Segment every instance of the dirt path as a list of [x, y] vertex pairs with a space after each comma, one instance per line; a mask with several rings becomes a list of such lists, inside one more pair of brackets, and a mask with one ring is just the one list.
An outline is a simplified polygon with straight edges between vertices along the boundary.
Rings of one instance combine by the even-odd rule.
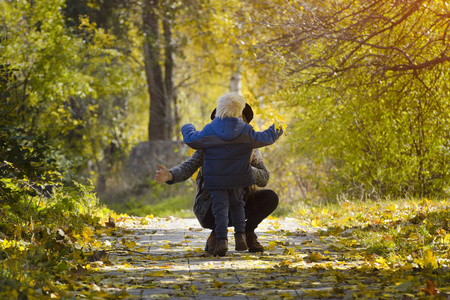
[[129, 296], [136, 299], [221, 299], [226, 297], [236, 299], [291, 299], [314, 298], [341, 299], [351, 297], [353, 293], [361, 289], [358, 282], [350, 282], [341, 280], [358, 262], [344, 261], [335, 250], [341, 246], [329, 238], [322, 238], [315, 234], [317, 229], [308, 228], [294, 219], [265, 220], [256, 231], [260, 241], [266, 249], [265, 254], [234, 251], [233, 232], [229, 232], [229, 251], [225, 257], [214, 257], [203, 251], [209, 231], [201, 228], [195, 219], [163, 218], [139, 218], [127, 217], [116, 223], [116, 227], [101, 238], [108, 254], [100, 260], [90, 264], [92, 284], [101, 293], [116, 294], [118, 298]]

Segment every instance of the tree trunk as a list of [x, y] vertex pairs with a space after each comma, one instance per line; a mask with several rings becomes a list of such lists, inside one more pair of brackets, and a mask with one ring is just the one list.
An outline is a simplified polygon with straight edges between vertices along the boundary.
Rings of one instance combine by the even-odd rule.
[[164, 60], [165, 74], [164, 78], [165, 82], [166, 105], [167, 119], [167, 124], [168, 136], [171, 138], [173, 134], [173, 130], [176, 120], [173, 116], [177, 114], [176, 109], [176, 91], [174, 85], [173, 79], [174, 61], [173, 56], [174, 48], [173, 44], [172, 37], [171, 19], [173, 12], [169, 14], [166, 13], [163, 19], [164, 42], [165, 56]]
[[143, 8], [143, 23], [145, 37], [144, 44], [145, 69], [147, 80], [147, 84], [150, 97], [150, 111], [148, 133], [149, 141], [160, 140], [169, 140], [171, 137], [169, 132], [167, 108], [167, 99], [164, 87], [163, 72], [160, 64], [161, 56], [159, 45], [159, 17], [157, 13], [159, 0], [145, 0]]
[[241, 92], [241, 83], [242, 79], [241, 68], [241, 59], [242, 61], [241, 55], [242, 51], [240, 50], [238, 46], [234, 46], [233, 51], [235, 57], [232, 62], [232, 73], [230, 79], [230, 92], [235, 92], [240, 94]]

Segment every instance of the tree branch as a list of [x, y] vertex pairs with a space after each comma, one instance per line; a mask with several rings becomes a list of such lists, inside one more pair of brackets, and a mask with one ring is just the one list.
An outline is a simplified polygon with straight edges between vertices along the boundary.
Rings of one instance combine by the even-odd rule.
[[450, 57], [445, 55], [442, 55], [442, 56], [422, 63], [418, 64], [406, 64], [398, 65], [390, 67], [385, 67], [386, 71], [390, 70], [391, 71], [400, 71], [415, 70], [419, 70], [427, 68], [446, 62], [450, 61]]

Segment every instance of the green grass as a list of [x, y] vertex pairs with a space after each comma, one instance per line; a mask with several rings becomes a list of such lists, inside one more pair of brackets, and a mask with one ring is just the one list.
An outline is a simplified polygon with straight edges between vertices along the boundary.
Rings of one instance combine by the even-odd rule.
[[194, 200], [194, 196], [188, 195], [182, 196], [177, 194], [176, 196], [164, 199], [158, 200], [153, 203], [149, 203], [143, 198], [138, 199], [134, 198], [129, 199], [127, 202], [121, 203], [110, 204], [109, 207], [118, 213], [122, 213], [135, 216], [143, 217], [148, 215], [152, 215], [156, 217], [164, 217], [171, 216], [185, 218], [194, 218], [192, 207]]
[[[144, 197], [138, 198], [132, 198], [123, 203], [116, 203], [108, 204], [108, 207], [117, 212], [135, 216], [143, 217], [148, 215], [152, 215], [158, 217], [166, 217], [171, 216], [183, 218], [191, 218], [195, 217], [192, 208], [194, 201], [195, 195], [189, 195], [178, 195], [159, 200], [152, 203]], [[281, 203], [272, 214], [272, 217], [295, 217], [295, 211], [293, 211], [291, 205]]]
[[276, 217], [280, 218], [287, 217], [294, 217], [296, 216], [296, 212], [293, 208], [292, 204], [290, 203], [286, 203], [280, 202], [278, 206], [275, 211], [271, 214], [272, 217]]

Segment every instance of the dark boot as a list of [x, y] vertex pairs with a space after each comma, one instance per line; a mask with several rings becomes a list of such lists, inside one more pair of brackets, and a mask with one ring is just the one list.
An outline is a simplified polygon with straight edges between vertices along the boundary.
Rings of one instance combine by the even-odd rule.
[[262, 245], [258, 242], [256, 234], [253, 232], [246, 232], [246, 242], [249, 249], [249, 252], [264, 252], [264, 249]]
[[214, 253], [214, 256], [218, 255], [219, 256], [225, 256], [225, 255], [228, 250], [228, 243], [227, 239], [216, 239], [216, 245]]
[[213, 254], [214, 250], [215, 250], [216, 240], [216, 235], [214, 231], [212, 231], [206, 242], [205, 251], [208, 252], [210, 253], [208, 254]]
[[235, 250], [238, 251], [244, 251], [248, 249], [246, 241], [246, 234], [243, 232], [237, 232], [234, 234], [235, 238]]

